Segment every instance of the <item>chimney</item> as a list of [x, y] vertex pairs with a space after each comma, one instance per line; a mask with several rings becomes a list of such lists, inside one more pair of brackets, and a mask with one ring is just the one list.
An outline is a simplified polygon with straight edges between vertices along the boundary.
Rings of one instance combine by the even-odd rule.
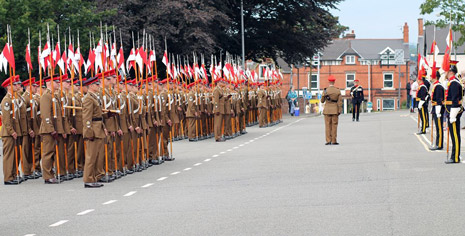
[[356, 36], [353, 29], [351, 32], [352, 33], [347, 33], [344, 37], [344, 39], [355, 39]]
[[408, 44], [409, 42], [409, 27], [406, 21], [403, 27], [403, 42], [404, 44]]
[[423, 24], [423, 18], [419, 18], [418, 21], [418, 36], [423, 36], [424, 34], [423, 27], [424, 29]]

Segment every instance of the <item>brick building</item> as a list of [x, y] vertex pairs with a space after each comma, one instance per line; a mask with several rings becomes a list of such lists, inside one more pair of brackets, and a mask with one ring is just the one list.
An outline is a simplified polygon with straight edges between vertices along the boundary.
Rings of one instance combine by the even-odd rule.
[[[334, 39], [327, 47], [323, 49], [320, 55], [320, 92], [328, 85], [327, 77], [331, 74], [336, 77], [336, 87], [340, 88], [344, 99], [344, 107], [347, 112], [350, 106], [350, 89], [353, 85], [353, 81], [356, 79], [360, 80], [360, 84], [365, 90], [365, 96], [367, 101], [371, 101], [375, 111], [392, 110], [397, 110], [402, 103], [406, 101], [406, 84], [408, 81], [410, 72], [409, 63], [409, 28], [406, 22], [403, 28], [403, 37], [396, 39], [357, 39], [354, 30], [343, 38]], [[278, 60], [278, 64], [283, 68], [284, 81], [283, 86], [283, 97], [289, 89], [291, 82], [295, 90], [301, 94], [305, 86], [312, 94], [314, 99], [317, 97], [318, 89], [318, 66], [315, 66], [315, 61], [310, 61], [307, 65], [301, 66], [292, 66], [291, 70], [284, 61]], [[403, 54], [399, 54], [399, 50], [403, 50]]]

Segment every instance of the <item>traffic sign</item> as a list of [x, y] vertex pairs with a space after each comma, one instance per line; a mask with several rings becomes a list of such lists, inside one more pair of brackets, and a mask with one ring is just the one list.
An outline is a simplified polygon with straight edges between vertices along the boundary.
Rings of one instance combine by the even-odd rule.
[[395, 63], [396, 65], [400, 65], [405, 64], [404, 57], [404, 50], [402, 49], [396, 49], [395, 52]]

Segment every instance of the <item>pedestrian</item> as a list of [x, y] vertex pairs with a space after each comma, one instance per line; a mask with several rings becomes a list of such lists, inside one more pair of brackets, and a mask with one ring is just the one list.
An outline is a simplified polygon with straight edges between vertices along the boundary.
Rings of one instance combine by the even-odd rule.
[[410, 112], [413, 113], [415, 108], [417, 107], [417, 103], [416, 98], [417, 91], [419, 86], [417, 81], [411, 80], [412, 81], [410, 93], [411, 99], [411, 107]]
[[323, 95], [321, 99], [321, 103], [325, 103], [323, 113], [325, 117], [326, 139], [326, 145], [340, 145], [337, 141], [337, 134], [338, 118], [342, 111], [342, 97], [339, 89], [334, 86], [335, 82], [335, 77], [331, 74], [328, 79], [329, 83], [329, 87], [324, 89]]
[[287, 101], [288, 99], [289, 109], [289, 113], [292, 115], [290, 116], [294, 116], [296, 103], [297, 96], [296, 92], [295, 92], [293, 87], [291, 86], [290, 90], [289, 90], [287, 95], [286, 96]]
[[411, 79], [407, 84], [406, 82], [406, 86], [407, 98], [406, 107], [410, 109], [411, 107], [411, 96], [410, 94], [412, 81]]

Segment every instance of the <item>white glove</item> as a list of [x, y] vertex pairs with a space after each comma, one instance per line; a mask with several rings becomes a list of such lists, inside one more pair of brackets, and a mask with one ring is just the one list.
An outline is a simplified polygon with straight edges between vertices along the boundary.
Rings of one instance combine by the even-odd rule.
[[435, 112], [437, 117], [440, 118], [441, 116], [441, 105], [436, 105], [435, 108]]
[[460, 110], [461, 109], [457, 107], [455, 108], [451, 108], [450, 111], [450, 119], [449, 117], [450, 123], [452, 123], [456, 122], [457, 116]]
[[420, 108], [422, 108], [424, 103], [426, 102], [422, 100], [420, 100], [418, 106]]

